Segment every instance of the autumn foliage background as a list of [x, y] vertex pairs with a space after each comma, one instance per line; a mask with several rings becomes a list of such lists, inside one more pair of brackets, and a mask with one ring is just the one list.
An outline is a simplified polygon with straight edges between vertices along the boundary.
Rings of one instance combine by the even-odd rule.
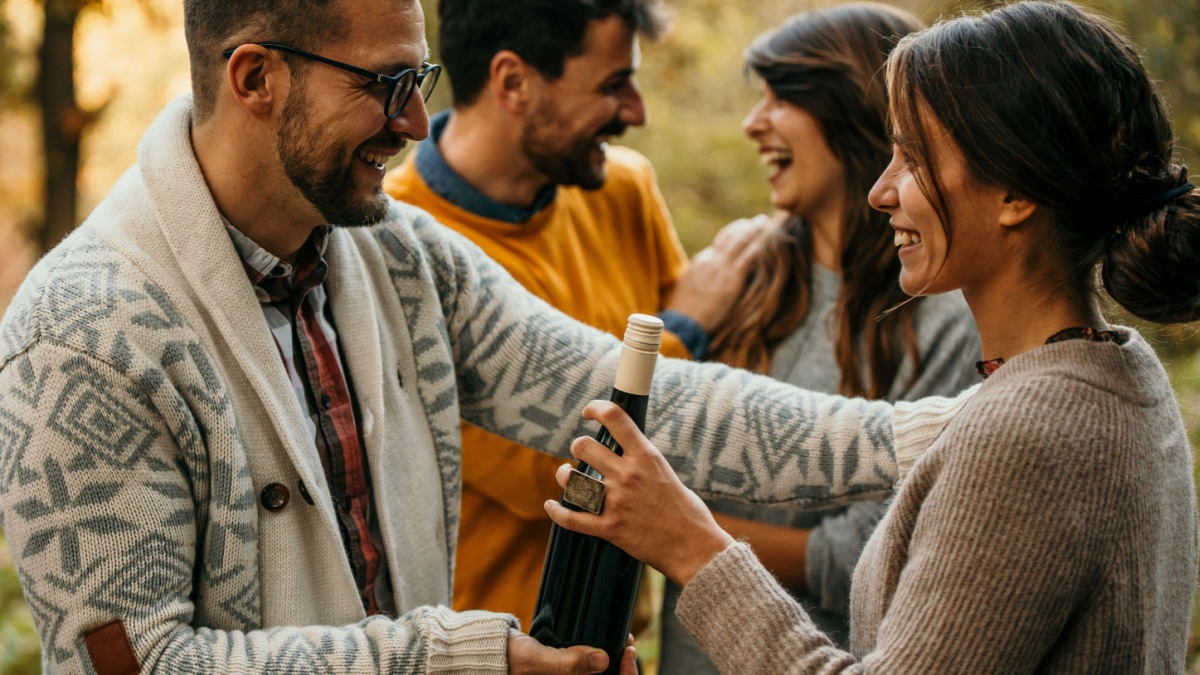
[[[135, 157], [137, 141], [157, 113], [170, 99], [190, 89], [180, 0], [0, 0], [0, 313], [35, 259], [88, 214]], [[624, 142], [644, 152], [655, 164], [662, 189], [684, 243], [691, 253], [702, 248], [725, 222], [769, 209], [767, 185], [753, 145], [742, 134], [739, 124], [758, 94], [742, 73], [741, 53], [751, 39], [793, 13], [834, 3], [823, 0], [674, 0], [675, 29], [660, 43], [643, 45], [643, 64], [639, 77], [652, 116], [649, 126], [629, 132]], [[1089, 4], [1119, 21], [1142, 50], [1145, 61], [1173, 107], [1181, 151], [1190, 166], [1200, 170], [1200, 0], [1100, 0]], [[39, 670], [39, 643], [4, 538], [0, 532], [0, 673], [33, 673]], [[1142, 327], [1168, 366], [1196, 448], [1200, 438], [1200, 343], [1195, 326], [1167, 328]], [[952, 0], [896, 0], [928, 23], [963, 10], [963, 3]], [[429, 39], [436, 58], [436, 0], [425, 0]], [[443, 84], [430, 103], [433, 111], [447, 106], [449, 87]], [[656, 652], [652, 637], [641, 649], [652, 663]], [[1192, 652], [1200, 650], [1194, 636]]]

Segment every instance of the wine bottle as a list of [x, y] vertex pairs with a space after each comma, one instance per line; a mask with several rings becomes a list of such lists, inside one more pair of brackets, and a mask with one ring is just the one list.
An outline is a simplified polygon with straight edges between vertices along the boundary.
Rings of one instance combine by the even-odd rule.
[[[607, 541], [553, 525], [532, 622], [528, 633], [546, 645], [556, 647], [586, 645], [603, 649], [609, 655], [609, 666], [605, 673], [617, 674], [631, 624], [643, 567], [642, 563]], [[661, 342], [662, 320], [652, 316], [634, 313], [629, 318], [610, 400], [627, 412], [639, 429], [643, 430], [654, 368]], [[624, 452], [603, 426], [594, 438], [619, 456]], [[575, 468], [588, 476], [602, 481], [603, 476], [583, 461]], [[575, 511], [584, 510], [564, 499], [559, 502]]]

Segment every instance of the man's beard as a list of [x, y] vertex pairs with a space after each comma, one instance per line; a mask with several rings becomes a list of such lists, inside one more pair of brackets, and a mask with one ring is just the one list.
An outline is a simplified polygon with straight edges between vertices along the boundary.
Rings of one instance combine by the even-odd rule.
[[578, 186], [586, 190], [595, 190], [602, 186], [606, 177], [606, 171], [603, 164], [597, 167], [592, 165], [591, 154], [598, 136], [619, 136], [625, 131], [626, 125], [615, 118], [593, 134], [571, 140], [565, 151], [561, 149], [561, 144], [554, 144], [551, 136], [563, 128], [551, 106], [542, 106], [530, 116], [522, 130], [521, 139], [522, 150], [530, 162], [539, 172], [548, 177], [553, 184]]
[[[325, 136], [309, 122], [307, 98], [301, 79], [297, 78], [283, 112], [277, 135], [277, 151], [289, 180], [320, 213], [329, 224], [343, 226], [367, 226], [380, 222], [388, 213], [388, 202], [379, 185], [369, 197], [359, 197], [354, 164], [358, 159], [352, 151], [348, 162], [341, 166], [337, 166], [338, 151], [331, 136]], [[329, 141], [322, 145], [323, 138]]]

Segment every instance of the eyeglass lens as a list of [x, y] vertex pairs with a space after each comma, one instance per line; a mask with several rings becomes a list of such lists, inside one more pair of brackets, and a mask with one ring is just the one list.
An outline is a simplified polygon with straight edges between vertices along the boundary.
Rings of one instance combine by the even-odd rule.
[[439, 79], [441, 70], [439, 67], [433, 67], [426, 71], [425, 75], [420, 85], [421, 94], [424, 100], [428, 100], [432, 93]]
[[[407, 70], [392, 90], [384, 113], [390, 118], [398, 116], [410, 98], [415, 87], [414, 81], [417, 77], [417, 73], [412, 70]], [[424, 100], [428, 100], [437, 82], [441, 70], [435, 67], [428, 70], [419, 85], [420, 93]]]
[[387, 103], [385, 114], [390, 118], [397, 116], [403, 108], [411, 94], [413, 87], [416, 74], [413, 70], [407, 70], [392, 89], [391, 94]]

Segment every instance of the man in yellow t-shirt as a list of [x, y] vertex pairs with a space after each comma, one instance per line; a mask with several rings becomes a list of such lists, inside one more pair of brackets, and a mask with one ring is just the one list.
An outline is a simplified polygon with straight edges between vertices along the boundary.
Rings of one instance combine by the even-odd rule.
[[[668, 328], [661, 353], [671, 357], [702, 358], [710, 329], [722, 319], [745, 275], [745, 238], [729, 238], [698, 256], [690, 271], [648, 161], [633, 150], [607, 145], [627, 127], [644, 125], [647, 113], [634, 74], [639, 59], [637, 35], [655, 38], [664, 26], [655, 0], [627, 0], [623, 3], [580, 0], [440, 0], [440, 52], [453, 88], [454, 108], [431, 119], [431, 135], [385, 182], [385, 190], [396, 198], [421, 207], [480, 246], [531, 291], [569, 315], [610, 333], [621, 334], [630, 312], [658, 313]], [[511, 612], [529, 628], [551, 525], [542, 503], [561, 494], [553, 473], [560, 461], [519, 446], [463, 423], [463, 494], [453, 607]]]

